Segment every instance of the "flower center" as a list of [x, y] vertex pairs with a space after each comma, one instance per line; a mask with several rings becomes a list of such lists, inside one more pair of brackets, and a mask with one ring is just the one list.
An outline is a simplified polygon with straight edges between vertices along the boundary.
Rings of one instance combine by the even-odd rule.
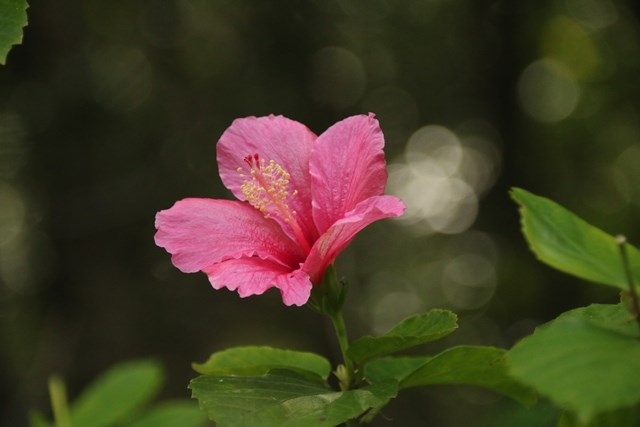
[[270, 159], [268, 163], [257, 154], [245, 156], [244, 161], [249, 168], [248, 176], [242, 166], [236, 170], [245, 179], [240, 188], [247, 201], [254, 207], [265, 214], [265, 218], [276, 216], [290, 226], [298, 242], [307, 255], [310, 250], [310, 246], [300, 226], [295, 218], [297, 211], [289, 209], [288, 200], [297, 194], [296, 190], [289, 192], [290, 175], [281, 165]]

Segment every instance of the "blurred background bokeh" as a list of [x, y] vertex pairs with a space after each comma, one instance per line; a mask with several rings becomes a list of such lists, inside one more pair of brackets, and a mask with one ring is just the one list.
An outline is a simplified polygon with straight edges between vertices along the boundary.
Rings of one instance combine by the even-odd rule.
[[[187, 382], [194, 374], [189, 363], [206, 359], [210, 353], [235, 345], [262, 344], [319, 352], [339, 360], [336, 344], [324, 320], [307, 308], [284, 307], [276, 291], [243, 300], [229, 291], [213, 291], [203, 274], [184, 275], [171, 265], [168, 254], [153, 244], [154, 214], [186, 196], [231, 198], [218, 179], [214, 143], [235, 117], [276, 113], [298, 120], [318, 134], [339, 119], [358, 113], [375, 112], [385, 133], [390, 174], [388, 192], [403, 197], [409, 208], [404, 218], [376, 223], [360, 235], [338, 261], [338, 271], [352, 283], [346, 311], [351, 336], [382, 332], [405, 316], [438, 306], [459, 313], [461, 329], [443, 342], [421, 350], [432, 351], [455, 344], [485, 344], [506, 347], [565, 310], [595, 302], [616, 302], [617, 293], [565, 276], [537, 262], [524, 243], [508, 188], [518, 186], [554, 199], [610, 233], [625, 233], [633, 243], [640, 244], [640, 31], [638, 3], [631, 0], [546, 0], [531, 2], [481, 0], [324, 0], [320, 1], [208, 0], [137, 0], [33, 1], [23, 44], [14, 48], [0, 71], [0, 426], [25, 426], [29, 407], [48, 412], [47, 377], [56, 371], [66, 379], [72, 397], [105, 368], [134, 357], [157, 357], [168, 369], [167, 397], [188, 397]], [[514, 408], [497, 396], [461, 386], [408, 391], [390, 405], [373, 425], [496, 426]], [[550, 416], [544, 407], [530, 413], [542, 427]]]

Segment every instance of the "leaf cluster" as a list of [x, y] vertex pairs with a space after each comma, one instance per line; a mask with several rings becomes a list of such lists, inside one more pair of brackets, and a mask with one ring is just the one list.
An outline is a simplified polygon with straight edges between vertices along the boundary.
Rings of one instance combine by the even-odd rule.
[[465, 384], [479, 386], [505, 395], [527, 404], [533, 403], [535, 397], [531, 390], [512, 380], [507, 371], [505, 350], [492, 347], [476, 346], [453, 347], [435, 355], [407, 357], [393, 356], [396, 352], [439, 339], [455, 331], [457, 327], [457, 319], [454, 313], [446, 310], [433, 310], [405, 319], [382, 336], [362, 336], [350, 344], [347, 353], [357, 367], [358, 380], [355, 387], [347, 390], [335, 390], [329, 384], [331, 369], [329, 361], [317, 354], [264, 347], [238, 347], [215, 353], [204, 364], [195, 364], [194, 368], [202, 375], [191, 381], [190, 388], [202, 407], [219, 427], [256, 426], [286, 426], [327, 427], [350, 422], [367, 423], [393, 398], [405, 388], [441, 384]]
[[540, 327], [530, 336], [523, 339], [508, 352], [509, 371], [515, 378], [532, 387], [564, 411], [559, 423], [559, 427], [640, 426], [640, 330], [638, 320], [637, 284], [640, 279], [640, 251], [622, 238], [610, 235], [586, 222], [568, 210], [548, 199], [534, 195], [521, 189], [513, 189], [512, 196], [521, 206], [521, 216], [524, 234], [532, 250], [541, 261], [559, 270], [587, 280], [621, 289], [621, 302], [617, 304], [595, 304], [566, 312], [554, 320]]

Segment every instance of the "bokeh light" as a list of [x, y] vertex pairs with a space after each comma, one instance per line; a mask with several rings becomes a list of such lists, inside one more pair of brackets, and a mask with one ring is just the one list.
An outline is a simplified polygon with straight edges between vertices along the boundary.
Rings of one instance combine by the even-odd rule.
[[458, 310], [470, 310], [477, 309], [489, 302], [495, 291], [497, 280], [495, 269], [493, 262], [480, 254], [470, 253], [457, 256], [446, 263], [442, 284], [443, 292], [453, 307]]
[[521, 104], [525, 111], [535, 119], [541, 122], [550, 123], [558, 122], [570, 116], [576, 108], [580, 99], [581, 90], [572, 72], [560, 63], [550, 59], [542, 59], [532, 63], [523, 70], [518, 85], [518, 93]]
[[478, 211], [479, 197], [494, 184], [490, 178], [498, 166], [492, 152], [495, 147], [481, 136], [469, 136], [463, 141], [450, 129], [436, 125], [427, 125], [414, 132], [406, 143], [403, 162], [394, 162], [390, 166], [389, 191], [400, 196], [407, 204], [407, 212], [399, 221], [413, 226], [415, 230], [427, 234], [436, 232], [450, 234], [460, 233], [468, 229], [475, 221]]
[[612, 25], [618, 20], [618, 11], [614, 1], [608, 0], [565, 0], [565, 4], [568, 11], [571, 15], [583, 25], [591, 30], [600, 30]]

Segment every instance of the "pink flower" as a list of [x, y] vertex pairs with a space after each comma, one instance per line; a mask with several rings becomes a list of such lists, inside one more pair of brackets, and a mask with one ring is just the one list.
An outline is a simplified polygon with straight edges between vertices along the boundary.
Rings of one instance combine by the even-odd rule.
[[318, 137], [300, 123], [281, 116], [249, 117], [235, 120], [220, 138], [217, 147], [217, 158], [221, 180], [240, 201], [196, 198], [189, 198], [178, 201], [172, 207], [157, 214], [155, 242], [172, 254], [172, 263], [183, 272], [204, 271], [215, 289], [226, 288], [237, 291], [241, 297], [261, 294], [271, 287], [279, 288], [285, 305], [303, 305], [308, 301], [313, 284], [320, 282], [326, 269], [361, 229], [377, 220], [401, 215], [406, 207], [398, 197], [383, 195], [387, 177], [383, 149], [384, 137], [373, 114], [350, 117], [333, 125]]

